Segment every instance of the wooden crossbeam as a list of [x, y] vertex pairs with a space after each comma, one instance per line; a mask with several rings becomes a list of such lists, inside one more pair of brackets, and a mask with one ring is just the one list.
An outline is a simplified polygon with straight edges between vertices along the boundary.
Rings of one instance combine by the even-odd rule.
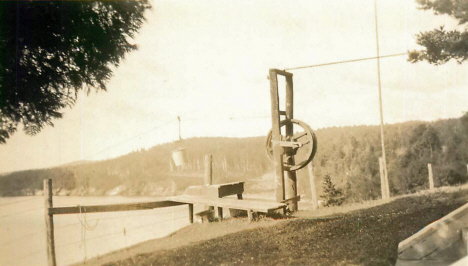
[[299, 195], [298, 194], [297, 196], [287, 199], [281, 202], [287, 204], [288, 204], [300, 201], [301, 196]]
[[162, 200], [164, 201], [151, 202], [147, 202], [129, 203], [121, 204], [99, 205], [77, 206], [73, 206], [55, 207], [49, 208], [49, 215], [68, 214], [86, 213], [105, 212], [127, 211], [151, 209], [155, 208], [168, 207], [182, 205], [189, 203], [177, 202], [169, 200]]
[[277, 69], [273, 70], [277, 73], [276, 74], [288, 77], [292, 77], [293, 75], [294, 74], [281, 70]]

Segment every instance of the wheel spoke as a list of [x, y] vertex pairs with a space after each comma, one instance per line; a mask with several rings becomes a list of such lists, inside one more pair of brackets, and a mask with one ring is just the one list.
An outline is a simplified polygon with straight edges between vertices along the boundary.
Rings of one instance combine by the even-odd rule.
[[293, 135], [292, 138], [295, 142], [296, 141], [300, 138], [307, 135], [307, 132], [305, 131], [301, 132], [300, 132]]

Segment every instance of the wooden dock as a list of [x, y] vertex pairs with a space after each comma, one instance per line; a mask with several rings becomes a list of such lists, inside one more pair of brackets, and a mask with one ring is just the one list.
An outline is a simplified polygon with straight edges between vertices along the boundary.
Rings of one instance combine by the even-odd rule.
[[[190, 204], [197, 204], [211, 206], [218, 208], [225, 208], [237, 210], [242, 210], [247, 211], [248, 217], [249, 222], [251, 222], [253, 213], [269, 213], [276, 210], [285, 208], [287, 204], [267, 201], [263, 201], [246, 199], [241, 200], [232, 198], [217, 198], [185, 195], [178, 196], [172, 197], [168, 199], [175, 203]], [[219, 218], [222, 219], [222, 211]]]
[[248, 211], [249, 222], [251, 222], [253, 213], [269, 213], [276, 210], [287, 207], [285, 203], [278, 203], [270, 201], [253, 200], [247, 199], [223, 198], [218, 198], [198, 196], [188, 195], [180, 195], [156, 201], [148, 202], [141, 202], [120, 204], [68, 206], [52, 207], [48, 208], [48, 215], [74, 214], [85, 213], [110, 212], [140, 210], [144, 210], [184, 205], [189, 205], [189, 215], [190, 222], [193, 222], [193, 205], [196, 204], [211, 206], [218, 208], [223, 208]]

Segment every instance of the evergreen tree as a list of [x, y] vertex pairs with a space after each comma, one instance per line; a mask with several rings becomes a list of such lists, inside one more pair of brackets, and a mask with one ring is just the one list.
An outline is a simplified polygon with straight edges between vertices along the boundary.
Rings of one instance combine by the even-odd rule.
[[329, 206], [337, 206], [342, 205], [342, 202], [343, 204], [345, 198], [344, 198], [342, 190], [336, 188], [331, 179], [330, 175], [326, 175], [324, 178], [323, 183], [324, 194], [319, 197], [324, 198], [325, 202], [324, 206], [328, 207]]
[[150, 8], [148, 1], [0, 1], [0, 143], [5, 143], [11, 134], [17, 130], [19, 124], [22, 124], [26, 133], [33, 135], [37, 133], [46, 125], [53, 125], [53, 120], [62, 117], [61, 111], [66, 107], [74, 104], [77, 98], [77, 92], [85, 87], [88, 92], [92, 89], [106, 90], [106, 83], [111, 77], [113, 67], [117, 67], [128, 52], [135, 50], [137, 46], [131, 40], [143, 24], [145, 10]]
[[466, 1], [454, 0], [416, 0], [422, 10], [432, 10], [437, 15], [447, 15], [457, 20], [460, 26], [464, 26], [462, 30], [446, 30], [443, 26], [438, 29], [421, 33], [416, 36], [418, 45], [419, 45], [425, 48], [419, 51], [410, 51], [408, 61], [415, 63], [416, 62], [425, 60], [432, 64], [440, 65], [445, 63], [454, 58], [459, 63], [461, 63], [468, 59], [468, 31], [466, 26], [468, 22], [468, 5]]

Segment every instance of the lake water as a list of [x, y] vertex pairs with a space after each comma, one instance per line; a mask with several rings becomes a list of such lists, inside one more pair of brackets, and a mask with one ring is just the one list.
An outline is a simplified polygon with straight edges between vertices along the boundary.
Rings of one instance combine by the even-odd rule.
[[[189, 224], [187, 204], [179, 206], [149, 210], [105, 213], [95, 213], [84, 215], [71, 214], [54, 216], [56, 256], [58, 265], [66, 265], [94, 257], [141, 242], [152, 239], [163, 237]], [[46, 239], [44, 209], [44, 197], [20, 197], [0, 198], [0, 266], [21, 265], [28, 265], [47, 266]], [[148, 201], [156, 200], [155, 198], [107, 197], [58, 197], [53, 197], [54, 207], [65, 206], [88, 205]]]

